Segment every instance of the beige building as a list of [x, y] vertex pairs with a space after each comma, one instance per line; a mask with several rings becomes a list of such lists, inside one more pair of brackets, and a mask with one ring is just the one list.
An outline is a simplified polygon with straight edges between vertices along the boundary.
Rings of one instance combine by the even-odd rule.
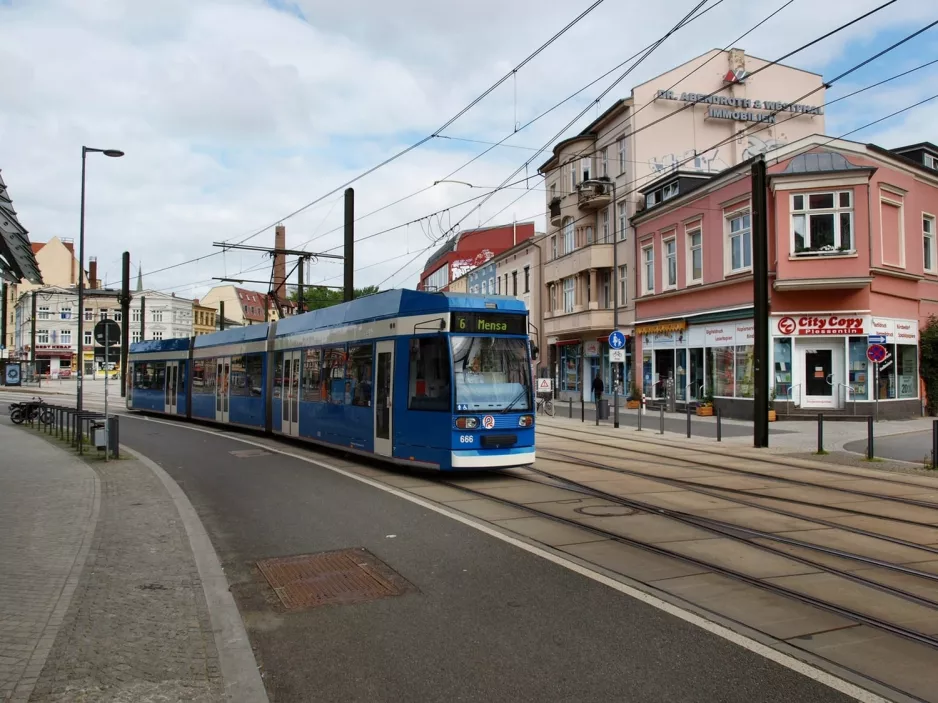
[[[744, 50], [728, 50], [713, 50], [632, 89], [630, 97], [617, 101], [580, 133], [556, 144], [551, 158], [538, 169], [545, 176], [549, 225], [544, 247], [543, 283], [545, 291], [543, 356], [547, 356], [560, 398], [590, 397], [591, 378], [600, 373], [608, 390], [613, 386], [607, 339], [613, 328], [613, 289], [618, 288], [619, 329], [631, 338], [635, 324], [635, 246], [630, 217], [647, 206], [678, 195], [682, 188], [695, 187], [703, 175], [717, 172], [786, 143], [824, 131], [823, 103], [826, 95], [820, 75], [746, 56]], [[620, 388], [627, 389], [632, 370], [629, 344], [626, 366], [619, 372]]]
[[468, 293], [468, 271], [467, 273], [454, 280], [447, 286], [443, 289], [452, 293]]
[[216, 329], [216, 323], [217, 311], [215, 308], [201, 304], [199, 300], [195, 299], [192, 303], [193, 335], [196, 336], [213, 333]]
[[547, 360], [544, 355], [546, 348], [542, 316], [544, 292], [542, 282], [543, 245], [545, 238], [544, 233], [536, 233], [533, 237], [518, 244], [495, 257], [490, 263], [494, 263], [494, 271], [496, 279], [496, 289], [502, 295], [509, 295], [524, 302], [529, 312], [529, 332], [532, 342], [541, 352], [535, 366], [547, 368]]

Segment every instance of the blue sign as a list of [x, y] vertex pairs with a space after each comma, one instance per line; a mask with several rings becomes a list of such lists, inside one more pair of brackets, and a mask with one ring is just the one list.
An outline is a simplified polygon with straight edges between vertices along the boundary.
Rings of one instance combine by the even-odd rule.
[[884, 335], [868, 335], [868, 344], [872, 345], [873, 344], [885, 344], [887, 341], [887, 337]]
[[5, 369], [5, 381], [7, 386], [19, 386], [21, 382], [19, 363], [9, 363]]
[[626, 344], [626, 336], [620, 331], [616, 330], [616, 331], [611, 332], [608, 338], [608, 343], [611, 349], [624, 349]]

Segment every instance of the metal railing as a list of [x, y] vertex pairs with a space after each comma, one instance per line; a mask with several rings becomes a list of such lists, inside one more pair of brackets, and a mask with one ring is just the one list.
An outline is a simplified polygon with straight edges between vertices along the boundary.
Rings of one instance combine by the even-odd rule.
[[853, 393], [853, 415], [856, 416], [856, 394], [857, 392], [855, 388], [848, 384], [838, 382], [836, 384], [838, 400], [840, 396], [840, 389], [842, 386], [845, 390], [844, 399], [844, 407], [850, 400], [850, 394]]
[[788, 405], [787, 412], [790, 416], [793, 405], [794, 391], [796, 388], [800, 390], [802, 384], [800, 383], [789, 385], [788, 391], [786, 395], [786, 401]]

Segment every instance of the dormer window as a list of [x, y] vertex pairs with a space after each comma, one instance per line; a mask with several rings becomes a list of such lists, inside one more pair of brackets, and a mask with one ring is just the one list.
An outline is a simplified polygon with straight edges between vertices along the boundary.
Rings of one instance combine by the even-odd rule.
[[656, 194], [657, 193], [653, 192], [646, 195], [646, 207], [650, 208], [655, 204], [656, 200]]
[[662, 190], [661, 200], [663, 201], [675, 197], [678, 193], [678, 183], [674, 182], [665, 186]]
[[924, 153], [924, 165], [929, 168], [936, 170], [938, 170], [938, 157], [928, 153]]

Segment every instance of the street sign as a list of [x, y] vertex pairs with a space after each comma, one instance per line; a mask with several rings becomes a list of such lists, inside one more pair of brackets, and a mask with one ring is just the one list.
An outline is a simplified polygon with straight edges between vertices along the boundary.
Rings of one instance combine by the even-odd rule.
[[611, 348], [609, 354], [609, 359], [611, 363], [625, 363], [626, 359], [626, 353], [624, 349]]
[[868, 344], [873, 345], [881, 345], [887, 343], [887, 337], [884, 335], [876, 334], [868, 335]]
[[110, 347], [120, 345], [121, 341], [121, 327], [116, 321], [108, 319], [98, 321], [94, 328], [94, 336], [95, 340], [98, 345]]
[[18, 363], [11, 363], [6, 365], [5, 372], [5, 382], [7, 386], [18, 386], [21, 384], [20, 367]]
[[626, 336], [620, 331], [616, 330], [611, 332], [608, 338], [608, 343], [611, 350], [620, 350], [625, 348], [626, 342]]
[[867, 356], [869, 360], [875, 363], [881, 363], [886, 359], [887, 351], [885, 347], [880, 344], [870, 344], [867, 351]]
[[547, 393], [552, 392], [553, 388], [553, 379], [549, 378], [538, 378], [536, 385], [536, 393]]

